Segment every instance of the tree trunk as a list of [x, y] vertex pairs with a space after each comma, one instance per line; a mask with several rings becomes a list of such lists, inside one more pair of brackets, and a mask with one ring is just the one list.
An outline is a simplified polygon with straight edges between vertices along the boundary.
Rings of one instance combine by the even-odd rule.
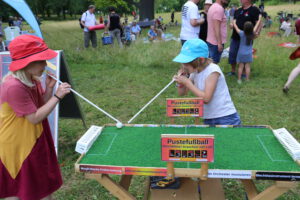
[[139, 7], [139, 11], [140, 19], [138, 20], [142, 21], [146, 19], [150, 20], [154, 19], [154, 0], [140, 0]]
[[51, 17], [51, 13], [49, 8], [46, 9], [48, 10], [46, 10], [48, 18], [50, 18]]

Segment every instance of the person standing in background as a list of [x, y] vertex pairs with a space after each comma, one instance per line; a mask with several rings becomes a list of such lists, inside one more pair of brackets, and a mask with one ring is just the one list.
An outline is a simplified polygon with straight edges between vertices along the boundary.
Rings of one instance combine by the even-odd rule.
[[117, 40], [120, 47], [122, 47], [121, 34], [121, 27], [120, 16], [116, 13], [116, 9], [114, 7], [110, 7], [109, 10], [108, 22], [107, 26], [111, 36], [113, 36], [113, 40]]
[[13, 22], [14, 26], [20, 27], [19, 28], [21, 32], [22, 29], [22, 22], [20, 18], [16, 17], [14, 17], [14, 21]]
[[224, 45], [226, 43], [227, 33], [227, 19], [225, 15], [225, 9], [228, 5], [228, 0], [216, 0], [216, 2], [212, 5], [208, 11], [207, 18], [208, 28], [207, 35], [207, 39], [206, 39], [209, 49], [209, 54], [210, 58], [212, 58], [213, 62], [216, 64], [220, 62], [221, 55], [223, 51]]
[[180, 37], [182, 45], [183, 45], [186, 40], [192, 39], [199, 38], [199, 34], [200, 26], [203, 22], [205, 20], [201, 19], [200, 20], [200, 16], [198, 12], [198, 8], [197, 4], [198, 4], [200, 0], [189, 0], [183, 5], [182, 10], [182, 24], [181, 28]]
[[200, 13], [201, 19], [203, 19], [204, 20], [202, 24], [200, 26], [199, 38], [206, 42], [207, 36], [207, 15], [208, 11], [212, 4], [212, 0], [206, 0], [204, 4], [204, 11]]
[[14, 26], [13, 19], [12, 15], [11, 17], [10, 15], [8, 21], [8, 26]]
[[[236, 10], [235, 13], [234, 18], [236, 21], [237, 27], [241, 30], [243, 30], [245, 21], [246, 22], [247, 21], [253, 22], [252, 23], [255, 28], [256, 23], [260, 23], [261, 15], [260, 11], [257, 7], [252, 5], [252, 0], [241, 0], [242, 7]], [[231, 65], [231, 72], [228, 73], [228, 75], [236, 75], [236, 67], [237, 61], [236, 63], [237, 54], [239, 49], [240, 37], [238, 33], [237, 33], [235, 29], [233, 29], [232, 33], [228, 60], [230, 65]], [[255, 35], [257, 36], [261, 29], [260, 25]]]
[[176, 12], [172, 11], [171, 16], [171, 23], [174, 23], [175, 13]]
[[84, 27], [84, 47], [87, 48], [89, 47], [89, 42], [91, 41], [93, 49], [97, 47], [97, 39], [96, 32], [94, 31], [89, 31], [88, 26], [93, 26], [98, 24], [97, 20], [96, 19], [94, 14], [95, 10], [95, 6], [94, 5], [90, 5], [88, 8], [88, 10], [82, 14], [81, 21], [81, 23]]

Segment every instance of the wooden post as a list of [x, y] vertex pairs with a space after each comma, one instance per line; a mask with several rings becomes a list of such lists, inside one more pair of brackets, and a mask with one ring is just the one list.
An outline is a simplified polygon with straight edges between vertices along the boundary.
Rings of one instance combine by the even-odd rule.
[[200, 179], [203, 180], [207, 180], [208, 176], [208, 163], [203, 163], [201, 164], [201, 168]]
[[175, 174], [174, 171], [174, 163], [172, 162], [167, 162], [167, 178], [170, 179], [174, 179]]
[[131, 183], [132, 175], [122, 175], [121, 177], [120, 184], [124, 189], [128, 191], [129, 188]]
[[107, 174], [87, 174], [87, 173], [85, 174], [86, 178], [93, 179], [97, 180], [100, 184], [108, 190], [111, 194], [120, 199], [125, 200], [136, 200], [136, 198], [132, 195], [125, 189], [117, 183], [112, 180]]
[[276, 181], [274, 185], [271, 186], [250, 200], [268, 200], [275, 199], [284, 193], [296, 186], [297, 184], [296, 182], [278, 181]]
[[150, 181], [150, 177], [147, 177], [146, 180], [144, 191], [144, 195], [143, 200], [148, 200], [149, 199], [150, 187], [150, 183], [151, 185]]
[[252, 180], [244, 179], [241, 180], [244, 186], [245, 190], [247, 194], [248, 199], [253, 199], [256, 195], [257, 197], [258, 192], [256, 187]]

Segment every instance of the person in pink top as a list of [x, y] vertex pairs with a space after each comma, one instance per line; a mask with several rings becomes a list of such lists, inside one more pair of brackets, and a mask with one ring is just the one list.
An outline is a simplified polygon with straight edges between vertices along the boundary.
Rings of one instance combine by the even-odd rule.
[[212, 4], [212, 5], [208, 11], [207, 18], [208, 27], [207, 38], [207, 42], [209, 49], [209, 55], [211, 59], [212, 59], [214, 63], [219, 63], [220, 61], [221, 55], [223, 51], [224, 45], [226, 43], [227, 33], [227, 19], [225, 13], [225, 9], [228, 5], [228, 0], [216, 0], [214, 4]]

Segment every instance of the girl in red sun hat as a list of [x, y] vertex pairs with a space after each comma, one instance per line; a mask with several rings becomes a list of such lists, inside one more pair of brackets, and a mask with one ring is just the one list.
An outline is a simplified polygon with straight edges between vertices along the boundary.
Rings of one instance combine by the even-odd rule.
[[47, 117], [63, 97], [70, 92], [70, 85], [66, 83], [61, 84], [53, 95], [53, 91], [56, 81], [48, 76], [46, 80], [46, 88], [44, 91], [38, 78], [45, 72], [46, 60], [54, 58], [58, 53], [48, 48], [44, 41], [39, 37], [27, 35], [23, 35], [14, 39], [9, 46], [12, 61], [9, 67], [10, 73], [3, 80], [0, 86], [0, 186], [0, 198], [28, 200], [51, 199], [51, 194], [62, 186], [62, 180], [54, 146]]

